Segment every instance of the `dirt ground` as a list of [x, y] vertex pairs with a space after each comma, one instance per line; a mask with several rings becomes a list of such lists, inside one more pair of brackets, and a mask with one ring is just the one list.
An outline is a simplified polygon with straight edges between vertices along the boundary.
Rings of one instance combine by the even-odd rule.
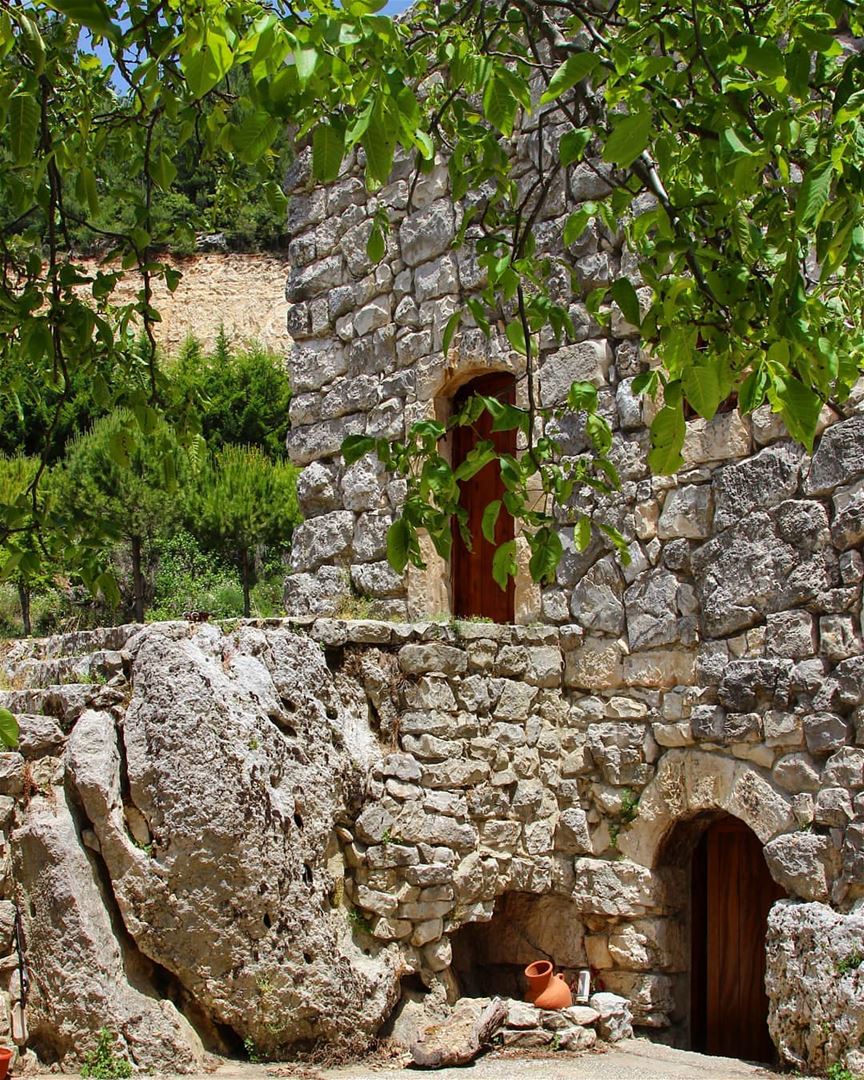
[[[228, 1061], [208, 1076], [215, 1080], [410, 1080], [426, 1075], [437, 1080], [743, 1080], [748, 1077], [757, 1080], [788, 1080], [789, 1074], [778, 1073], [768, 1068], [731, 1059], [713, 1057], [672, 1049], [640, 1038], [619, 1043], [605, 1052], [516, 1055], [493, 1053], [483, 1056], [467, 1067], [439, 1070], [427, 1070], [375, 1062], [331, 1068], [295, 1065], [248, 1065]], [[809, 1080], [799, 1075], [795, 1080]]]

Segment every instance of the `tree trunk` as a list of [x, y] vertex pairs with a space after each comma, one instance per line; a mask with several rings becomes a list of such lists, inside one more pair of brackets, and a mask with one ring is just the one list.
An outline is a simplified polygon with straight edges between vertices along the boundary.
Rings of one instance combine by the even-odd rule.
[[140, 537], [134, 535], [131, 539], [131, 547], [133, 586], [134, 620], [143, 624], [145, 616], [145, 584], [142, 569], [142, 546]]
[[248, 549], [243, 548], [241, 558], [241, 570], [244, 605], [244, 618], [249, 618], [251, 609], [250, 604], [250, 590], [249, 579], [250, 575], [249, 556]]
[[23, 626], [24, 635], [28, 637], [32, 636], [32, 629], [30, 607], [30, 587], [22, 581], [19, 581], [17, 586]]

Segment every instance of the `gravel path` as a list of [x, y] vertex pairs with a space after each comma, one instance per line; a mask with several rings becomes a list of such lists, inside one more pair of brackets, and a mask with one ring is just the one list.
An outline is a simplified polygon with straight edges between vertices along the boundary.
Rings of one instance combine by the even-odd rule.
[[477, 1060], [473, 1065], [458, 1069], [432, 1070], [394, 1068], [378, 1065], [358, 1065], [329, 1069], [294, 1066], [256, 1066], [227, 1063], [210, 1075], [215, 1080], [333, 1080], [416, 1080], [425, 1075], [433, 1080], [745, 1080], [788, 1080], [788, 1075], [733, 1059], [712, 1057], [673, 1049], [641, 1039], [632, 1039], [618, 1044], [606, 1053], [510, 1056], [487, 1055]]

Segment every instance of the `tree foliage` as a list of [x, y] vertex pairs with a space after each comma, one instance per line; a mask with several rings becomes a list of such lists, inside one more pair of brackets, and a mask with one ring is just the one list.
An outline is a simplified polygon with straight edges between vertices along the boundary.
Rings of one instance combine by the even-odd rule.
[[257, 580], [256, 549], [270, 545], [281, 545], [288, 541], [299, 518], [295, 485], [296, 469], [289, 464], [270, 461], [258, 447], [229, 446], [218, 451], [196, 475], [186, 500], [186, 514], [190, 530], [200, 537], [208, 547], [222, 551], [234, 561], [240, 573], [243, 590], [245, 617], [250, 615], [250, 592]]
[[[239, 0], [186, 7], [147, 0], [55, 0], [8, 5], [0, 13], [0, 239], [0, 365], [27, 372], [39, 395], [54, 394], [42, 451], [43, 461], [79, 378], [90, 379], [107, 406], [123, 405], [145, 433], [161, 411], [184, 443], [195, 434], [194, 414], [168, 396], [156, 362], [151, 282], [159, 275], [175, 286], [177, 274], [155, 256], [174, 226], [156, 215], [157, 199], [176, 190], [175, 153], [193, 149], [201, 160], [218, 160], [224, 191], [252, 185], [276, 211], [285, 203], [274, 167], [286, 124], [310, 150], [313, 179], [327, 183], [361, 149], [370, 190], [387, 183], [397, 149], [413, 155], [422, 173], [440, 149], [449, 160], [454, 196], [466, 206], [459, 242], [473, 244], [489, 284], [455, 320], [505, 321], [508, 341], [533, 370], [540, 332], [571, 333], [557, 281], [573, 272], [574, 246], [591, 220], [624, 235], [635, 260], [627, 274], [587, 298], [600, 319], [616, 304], [658, 364], [636, 387], [663, 398], [651, 431], [651, 467], [672, 471], [680, 464], [685, 402], [708, 419], [733, 391], [746, 412], [767, 401], [797, 439], [811, 446], [822, 401], [843, 401], [858, 375], [862, 351], [862, 200], [864, 63], [849, 39], [862, 36], [861, 9], [838, 0], [802, 0], [746, 6], [731, 0], [622, 0], [601, 9], [573, 0], [418, 1], [408, 22], [377, 15], [379, 0], [311, 0], [301, 8]], [[105, 193], [106, 161], [128, 166], [128, 221], [108, 238], [126, 269], [138, 268], [144, 283], [135, 302], [116, 309], [110, 304], [118, 272], [83, 273], [63, 255], [69, 229], [95, 227]], [[533, 537], [536, 573], [548, 577], [555, 557], [548, 538], [566, 470], [556, 441], [537, 441], [542, 415], [532, 398], [522, 426], [528, 446], [522, 460], [499, 467], [526, 472], [507, 489], [517, 500], [531, 469], [547, 499], [539, 510], [522, 499], [515, 509]], [[575, 212], [566, 225], [560, 258], [537, 256], [533, 227], [560, 178], [580, 166], [602, 175], [609, 192]], [[408, 442], [421, 450], [411, 471], [406, 515], [393, 538], [393, 553], [415, 558], [419, 492], [437, 467], [442, 514], [452, 505], [452, 485], [438, 463], [437, 436], [415, 430]], [[25, 520], [19, 508], [0, 508], [0, 535], [57, 528], [60, 520], [34, 500]], [[539, 148], [528, 174], [515, 172], [511, 139], [531, 118]], [[101, 43], [131, 90], [101, 112], [110, 78], [92, 43]], [[128, 330], [138, 319], [150, 346], [138, 362], [128, 349]], [[386, 217], [378, 216], [369, 243], [370, 257], [385, 252]], [[380, 449], [398, 467], [404, 446]]]

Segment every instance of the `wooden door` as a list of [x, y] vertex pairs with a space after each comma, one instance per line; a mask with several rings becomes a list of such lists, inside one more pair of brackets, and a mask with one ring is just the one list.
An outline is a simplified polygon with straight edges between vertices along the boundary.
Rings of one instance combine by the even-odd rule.
[[768, 1001], [764, 986], [767, 914], [773, 902], [786, 895], [770, 876], [758, 837], [740, 820], [728, 816], [710, 825], [694, 853], [692, 866], [691, 1035], [693, 1048], [709, 1054], [763, 1062], [771, 1062], [776, 1054], [767, 1029]]
[[[497, 520], [495, 536], [496, 545], [491, 544], [482, 536], [481, 523], [483, 510], [493, 500], [502, 498], [504, 490], [497, 462], [492, 462], [473, 477], [461, 484], [461, 503], [468, 511], [468, 528], [472, 541], [471, 551], [467, 548], [457, 528], [454, 533], [451, 567], [451, 582], [453, 598], [453, 614], [458, 617], [482, 616], [499, 623], [512, 623], [514, 619], [514, 584], [511, 578], [506, 590], [501, 590], [492, 577], [492, 561], [496, 546], [514, 538], [514, 521], [503, 507]], [[485, 411], [474, 426], [454, 428], [453, 467], [457, 467], [479, 440], [491, 439], [499, 452], [516, 454], [516, 431], [491, 433], [491, 417]], [[460, 389], [454, 399], [454, 409], [458, 408], [475, 392], [515, 405], [515, 376], [505, 373], [496, 373], [476, 379]]]

